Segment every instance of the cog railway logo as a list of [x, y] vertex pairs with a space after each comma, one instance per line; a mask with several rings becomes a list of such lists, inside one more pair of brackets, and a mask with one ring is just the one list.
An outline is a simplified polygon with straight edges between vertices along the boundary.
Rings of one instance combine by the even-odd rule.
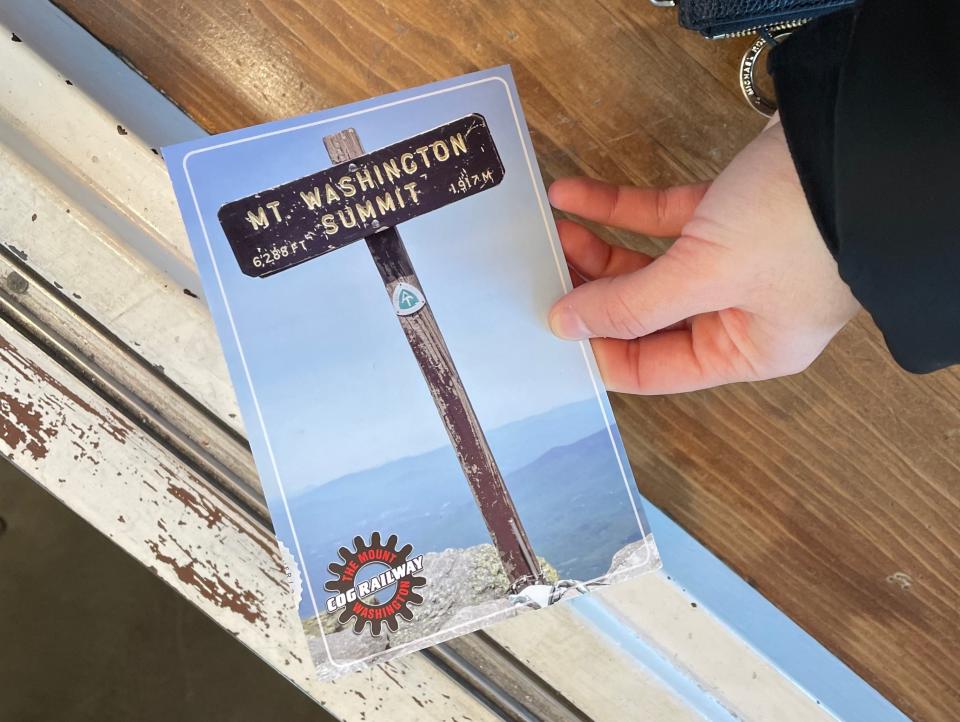
[[424, 598], [414, 590], [426, 585], [426, 578], [417, 575], [423, 570], [423, 555], [410, 558], [413, 546], [408, 544], [397, 550], [398, 537], [392, 534], [384, 545], [381, 541], [380, 532], [373, 532], [368, 546], [360, 535], [354, 538], [355, 551], [342, 546], [338, 552], [343, 563], [332, 563], [327, 566], [336, 579], [325, 582], [325, 589], [333, 594], [325, 602], [326, 609], [330, 614], [341, 612], [337, 620], [343, 625], [354, 619], [353, 631], [360, 635], [369, 621], [372, 636], [380, 636], [384, 623], [392, 632], [398, 629], [398, 616], [410, 622], [414, 615], [411, 606], [421, 604]]

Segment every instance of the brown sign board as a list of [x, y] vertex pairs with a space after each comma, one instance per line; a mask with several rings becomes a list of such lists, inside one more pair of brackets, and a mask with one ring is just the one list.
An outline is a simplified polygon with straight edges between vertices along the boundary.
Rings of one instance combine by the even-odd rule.
[[222, 206], [217, 216], [244, 275], [266, 277], [383, 230], [500, 184], [505, 171], [485, 120], [480, 114], [473, 114], [330, 168]]

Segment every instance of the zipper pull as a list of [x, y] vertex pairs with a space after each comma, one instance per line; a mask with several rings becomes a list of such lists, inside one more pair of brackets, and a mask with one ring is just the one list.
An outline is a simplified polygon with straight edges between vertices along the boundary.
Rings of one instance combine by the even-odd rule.
[[756, 68], [761, 56], [768, 47], [776, 45], [792, 33], [793, 29], [779, 29], [761, 28], [755, 42], [747, 48], [741, 60], [739, 75], [739, 81], [742, 93], [749, 104], [758, 112], [767, 117], [773, 116], [777, 109], [776, 100], [765, 96], [758, 88], [756, 82]]

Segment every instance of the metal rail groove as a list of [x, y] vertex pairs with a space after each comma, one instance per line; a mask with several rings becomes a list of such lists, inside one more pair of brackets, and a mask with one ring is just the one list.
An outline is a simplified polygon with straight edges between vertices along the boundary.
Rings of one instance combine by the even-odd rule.
[[561, 693], [520, 661], [484, 631], [477, 632], [444, 642], [422, 652], [425, 657], [506, 722], [592, 722], [592, 718], [586, 715]]
[[130, 420], [155, 438], [217, 489], [239, 504], [251, 519], [272, 536], [272, 526], [249, 447], [244, 439], [76, 304], [61, 291], [38, 274], [13, 250], [0, 245], [0, 317], [17, 329]]

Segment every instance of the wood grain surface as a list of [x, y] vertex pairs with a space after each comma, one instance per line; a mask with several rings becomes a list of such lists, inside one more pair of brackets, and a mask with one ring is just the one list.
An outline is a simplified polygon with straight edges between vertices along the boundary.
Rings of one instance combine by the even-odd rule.
[[[952, 722], [960, 716], [960, 409], [960, 373], [954, 369], [919, 378], [897, 370], [868, 317], [857, 318], [807, 372], [787, 379], [672, 397], [613, 399], [641, 491], [917, 721]], [[577, 173], [644, 186], [712, 178], [764, 124], [741, 99], [735, 81], [738, 57], [747, 41], [709, 42], [676, 27], [673, 13], [638, 0], [580, 0], [554, 3], [495, 0], [367, 2], [144, 0], [61, 0], [60, 5], [101, 40], [112, 47], [209, 131], [217, 132], [327, 107], [503, 63], [512, 64], [545, 178]], [[662, 249], [665, 242], [612, 233], [607, 236], [642, 249]]]

